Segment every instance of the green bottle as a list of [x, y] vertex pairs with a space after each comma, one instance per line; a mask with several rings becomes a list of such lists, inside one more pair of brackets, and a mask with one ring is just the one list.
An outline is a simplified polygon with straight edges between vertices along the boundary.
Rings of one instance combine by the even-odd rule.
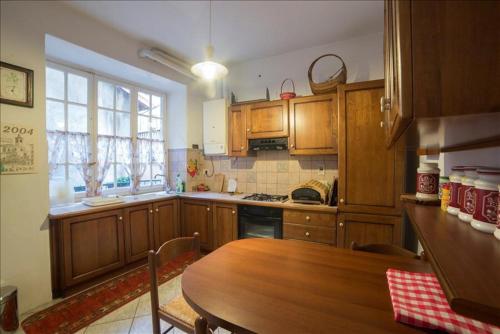
[[180, 174], [178, 174], [176, 178], [176, 192], [179, 193], [183, 192], [183, 183], [184, 183], [180, 176]]

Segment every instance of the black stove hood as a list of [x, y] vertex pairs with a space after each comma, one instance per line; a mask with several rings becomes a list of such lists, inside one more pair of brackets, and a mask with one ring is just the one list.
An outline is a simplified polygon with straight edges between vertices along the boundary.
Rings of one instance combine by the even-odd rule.
[[287, 150], [288, 148], [288, 139], [287, 137], [283, 137], [281, 138], [259, 139], [250, 139], [249, 142], [249, 150], [255, 151], [276, 150]]

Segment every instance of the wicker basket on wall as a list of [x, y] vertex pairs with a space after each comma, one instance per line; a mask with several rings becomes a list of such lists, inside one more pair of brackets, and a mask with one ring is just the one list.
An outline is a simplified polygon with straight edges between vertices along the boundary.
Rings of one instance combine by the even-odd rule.
[[[346, 82], [347, 74], [347, 70], [344, 62], [340, 56], [333, 54], [326, 54], [319, 57], [313, 61], [309, 68], [308, 73], [308, 77], [311, 90], [315, 95], [320, 94], [324, 94], [331, 93], [336, 91], [338, 85]], [[319, 83], [314, 82], [312, 78], [312, 72], [315, 65], [317, 61], [325, 57], [330, 57], [337, 57], [341, 62], [342, 66], [332, 75], [326, 81]]]

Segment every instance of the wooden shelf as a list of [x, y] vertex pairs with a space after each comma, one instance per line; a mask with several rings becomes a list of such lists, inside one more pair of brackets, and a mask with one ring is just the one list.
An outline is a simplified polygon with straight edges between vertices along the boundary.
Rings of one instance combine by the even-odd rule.
[[481, 321], [500, 326], [500, 242], [493, 235], [480, 232], [474, 229], [470, 225], [443, 211], [438, 207], [417, 205], [412, 203], [405, 202], [404, 207], [417, 233], [419, 239], [440, 283], [452, 309], [458, 313]]
[[480, 149], [494, 147], [500, 147], [500, 136], [494, 136], [478, 140], [447, 146], [440, 148], [437, 147], [433, 148], [421, 148], [417, 149], [417, 155], [436, 155], [442, 153], [463, 151]]
[[440, 207], [441, 203], [441, 200], [429, 200], [425, 201], [418, 199], [417, 198], [415, 194], [401, 194], [399, 199], [403, 202], [406, 202], [421, 205], [436, 206]]

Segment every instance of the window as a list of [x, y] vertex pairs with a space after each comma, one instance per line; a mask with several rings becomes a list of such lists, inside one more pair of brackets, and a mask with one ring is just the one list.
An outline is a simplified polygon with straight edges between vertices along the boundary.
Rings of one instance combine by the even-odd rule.
[[101, 171], [103, 178], [102, 185], [103, 189], [122, 188], [130, 186], [131, 176], [131, 171], [129, 167], [131, 162], [131, 89], [105, 81], [98, 80], [97, 101], [98, 99], [98, 134], [97, 138], [98, 144], [98, 160], [101, 166], [108, 164], [106, 170]]
[[146, 164], [143, 177], [139, 186], [144, 187], [161, 184], [163, 176], [165, 175], [164, 166], [164, 160], [163, 131], [163, 109], [161, 96], [139, 91], [137, 103], [137, 120], [138, 128], [137, 135], [138, 147], [140, 147], [140, 162]]
[[50, 63], [46, 69], [46, 96], [47, 132], [49, 155], [51, 194], [55, 191], [55, 186], [65, 183], [70, 184], [75, 191], [90, 196], [101, 193], [132, 191], [160, 188], [166, 179], [156, 174], [165, 175], [164, 133], [163, 129], [165, 101], [163, 95], [126, 83], [79, 71], [63, 66]]
[[89, 76], [82, 72], [66, 70], [60, 67], [48, 67], [46, 74], [46, 123], [49, 153], [50, 189], [68, 182], [76, 192], [86, 191], [85, 172], [81, 155], [89, 148], [89, 115], [88, 111], [89, 93]]

